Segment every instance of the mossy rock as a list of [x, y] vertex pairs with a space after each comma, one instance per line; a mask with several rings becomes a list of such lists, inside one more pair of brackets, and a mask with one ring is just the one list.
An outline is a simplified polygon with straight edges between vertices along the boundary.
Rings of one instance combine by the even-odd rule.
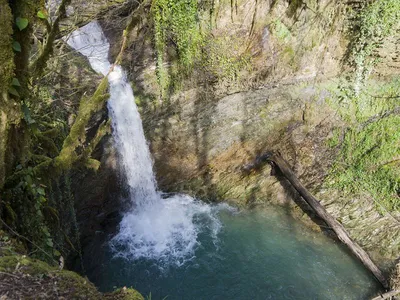
[[2, 230], [0, 230], [0, 257], [5, 256], [17, 254], [26, 254], [27, 250], [25, 246], [22, 242], [17, 239], [11, 238], [7, 233]]
[[126, 300], [144, 300], [144, 298], [140, 293], [133, 289], [124, 287], [119, 289], [118, 289], [111, 293], [105, 294], [104, 298], [107, 299]]
[[[33, 276], [40, 274], [51, 272], [56, 270], [56, 269], [41, 261], [28, 258], [29, 257], [18, 255], [12, 255], [0, 257], [0, 271], [5, 272], [16, 270], [20, 270]], [[17, 264], [19, 266], [17, 269]]]
[[99, 299], [103, 298], [108, 299], [131, 300], [144, 300], [143, 296], [135, 290], [125, 287], [104, 295], [98, 291], [94, 285], [87, 279], [74, 272], [65, 270], [60, 271], [58, 267], [51, 266], [43, 261], [32, 259], [26, 256], [19, 255], [0, 256], [0, 295], [7, 293], [10, 298], [15, 299], [19, 298], [28, 299], [48, 298], [53, 299], [61, 298], [68, 299]]
[[1, 276], [0, 295], [7, 291], [10, 298], [21, 298], [25, 299], [36, 298], [59, 298], [64, 297], [70, 299], [98, 299], [102, 297], [101, 293], [97, 291], [96, 287], [86, 279], [71, 271], [61, 271], [57, 268], [49, 265], [47, 263], [24, 256], [16, 255], [0, 257], [0, 266]]

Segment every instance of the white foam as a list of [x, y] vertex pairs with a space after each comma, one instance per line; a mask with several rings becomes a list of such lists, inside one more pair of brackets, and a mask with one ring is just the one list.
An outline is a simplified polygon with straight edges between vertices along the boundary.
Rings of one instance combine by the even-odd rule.
[[123, 249], [118, 255], [135, 259], [144, 258], [158, 260], [169, 263], [182, 264], [193, 256], [195, 250], [199, 244], [198, 239], [198, 235], [202, 232], [211, 233], [216, 239], [216, 233], [221, 229], [221, 224], [216, 216], [219, 208], [208, 205], [196, 200], [189, 196], [185, 195], [176, 195], [159, 201], [143, 209], [134, 211], [125, 215], [120, 225], [120, 229], [119, 233], [113, 240], [115, 248]]

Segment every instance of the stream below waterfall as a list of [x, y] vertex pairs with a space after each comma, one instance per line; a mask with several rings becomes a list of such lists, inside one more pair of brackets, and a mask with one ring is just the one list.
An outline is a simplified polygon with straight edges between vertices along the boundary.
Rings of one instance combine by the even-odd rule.
[[110, 98], [108, 102], [108, 109], [112, 122], [114, 144], [118, 153], [120, 167], [125, 176], [124, 182], [129, 193], [128, 202], [116, 234], [101, 247], [95, 248], [95, 253], [83, 254], [83, 264], [97, 267], [86, 268], [87, 276], [103, 291], [110, 291], [117, 287], [132, 286], [146, 296], [151, 295], [151, 299], [235, 299], [366, 299], [378, 291], [380, 287], [371, 274], [340, 245], [320, 233], [313, 232], [294, 219], [282, 209], [238, 212], [227, 205], [209, 205], [187, 195], [164, 195], [158, 190], [153, 171], [151, 157], [144, 134], [140, 116], [135, 103], [133, 92], [126, 75], [120, 66], [113, 66], [108, 60], [109, 44], [98, 22], [91, 22], [73, 33], [67, 41], [69, 45], [87, 57], [94, 70], [108, 77], [110, 88]]
[[193, 255], [182, 264], [173, 263], [163, 260], [141, 258], [134, 260], [114, 256], [113, 252], [107, 244], [102, 247], [95, 256], [84, 258], [95, 261], [97, 267], [86, 274], [102, 291], [110, 291], [117, 287], [132, 286], [145, 296], [151, 295], [151, 299], [225, 299], [369, 299], [379, 291], [379, 284], [360, 262], [353, 258], [341, 244], [322, 234], [311, 230], [292, 217], [281, 208], [273, 208], [235, 213], [230, 210], [220, 210], [218, 216], [222, 226], [216, 240], [212, 237], [211, 228], [207, 228], [207, 219], [197, 215], [197, 220], [205, 229], [198, 237], [196, 249]]

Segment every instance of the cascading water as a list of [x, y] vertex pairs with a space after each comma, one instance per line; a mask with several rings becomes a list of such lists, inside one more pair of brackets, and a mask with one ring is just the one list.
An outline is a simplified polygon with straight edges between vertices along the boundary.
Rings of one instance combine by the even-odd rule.
[[69, 45], [88, 58], [93, 69], [108, 77], [110, 86], [110, 98], [108, 102], [108, 108], [112, 121], [113, 134], [114, 140], [126, 178], [132, 205], [130, 210], [124, 214], [118, 234], [112, 239], [111, 244], [116, 251], [116, 255], [134, 259], [145, 258], [160, 260], [167, 263], [181, 264], [192, 256], [198, 243], [197, 237], [200, 232], [206, 231], [215, 237], [220, 228], [220, 224], [216, 216], [219, 207], [206, 205], [186, 195], [176, 195], [163, 199], [161, 193], [157, 189], [156, 183], [152, 168], [152, 161], [143, 130], [141, 119], [134, 100], [133, 92], [124, 72], [120, 66], [112, 66], [108, 60], [109, 44], [101, 28], [97, 22], [92, 22], [72, 33], [67, 41]]

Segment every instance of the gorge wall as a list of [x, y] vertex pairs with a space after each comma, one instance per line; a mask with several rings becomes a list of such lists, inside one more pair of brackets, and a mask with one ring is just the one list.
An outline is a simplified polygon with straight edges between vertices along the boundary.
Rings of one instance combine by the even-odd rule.
[[[243, 174], [242, 167], [267, 150], [278, 150], [289, 161], [299, 178], [349, 231], [352, 237], [384, 265], [390, 265], [398, 257], [400, 228], [398, 211], [383, 209], [369, 191], [349, 193], [335, 184], [334, 168], [341, 158], [343, 145], [350, 127], [359, 121], [351, 123], [349, 115], [355, 113], [351, 109], [342, 107], [343, 86], [352, 84], [352, 65], [346, 62], [351, 46], [351, 23], [363, 3], [344, 4], [338, 1], [213, 1], [211, 8], [203, 10], [199, 16], [201, 29], [207, 33], [201, 48], [205, 53], [194, 64], [193, 71], [186, 76], [179, 64], [180, 53], [175, 44], [173, 35], [167, 39], [161, 67], [168, 75], [161, 75], [160, 66], [154, 58], [159, 55], [153, 41], [152, 20], [145, 13], [139, 18], [129, 36], [129, 44], [123, 59], [123, 65], [128, 71], [142, 115], [145, 129], [154, 157], [155, 170], [160, 187], [164, 191], [189, 193], [207, 201], [227, 201], [240, 206], [252, 206], [273, 203], [285, 206], [291, 212], [311, 224], [312, 213], [306, 214], [308, 208], [285, 181], [270, 176], [270, 166], [265, 167], [249, 175]], [[365, 85], [365, 91], [376, 93], [397, 80], [399, 63], [398, 56], [398, 35], [383, 40], [383, 44], [376, 50], [380, 58]], [[114, 34], [120, 27], [104, 21], [109, 38], [118, 50], [119, 43]], [[367, 121], [384, 112], [372, 109], [363, 116]], [[151, 11], [152, 6], [145, 4], [140, 8]]]

